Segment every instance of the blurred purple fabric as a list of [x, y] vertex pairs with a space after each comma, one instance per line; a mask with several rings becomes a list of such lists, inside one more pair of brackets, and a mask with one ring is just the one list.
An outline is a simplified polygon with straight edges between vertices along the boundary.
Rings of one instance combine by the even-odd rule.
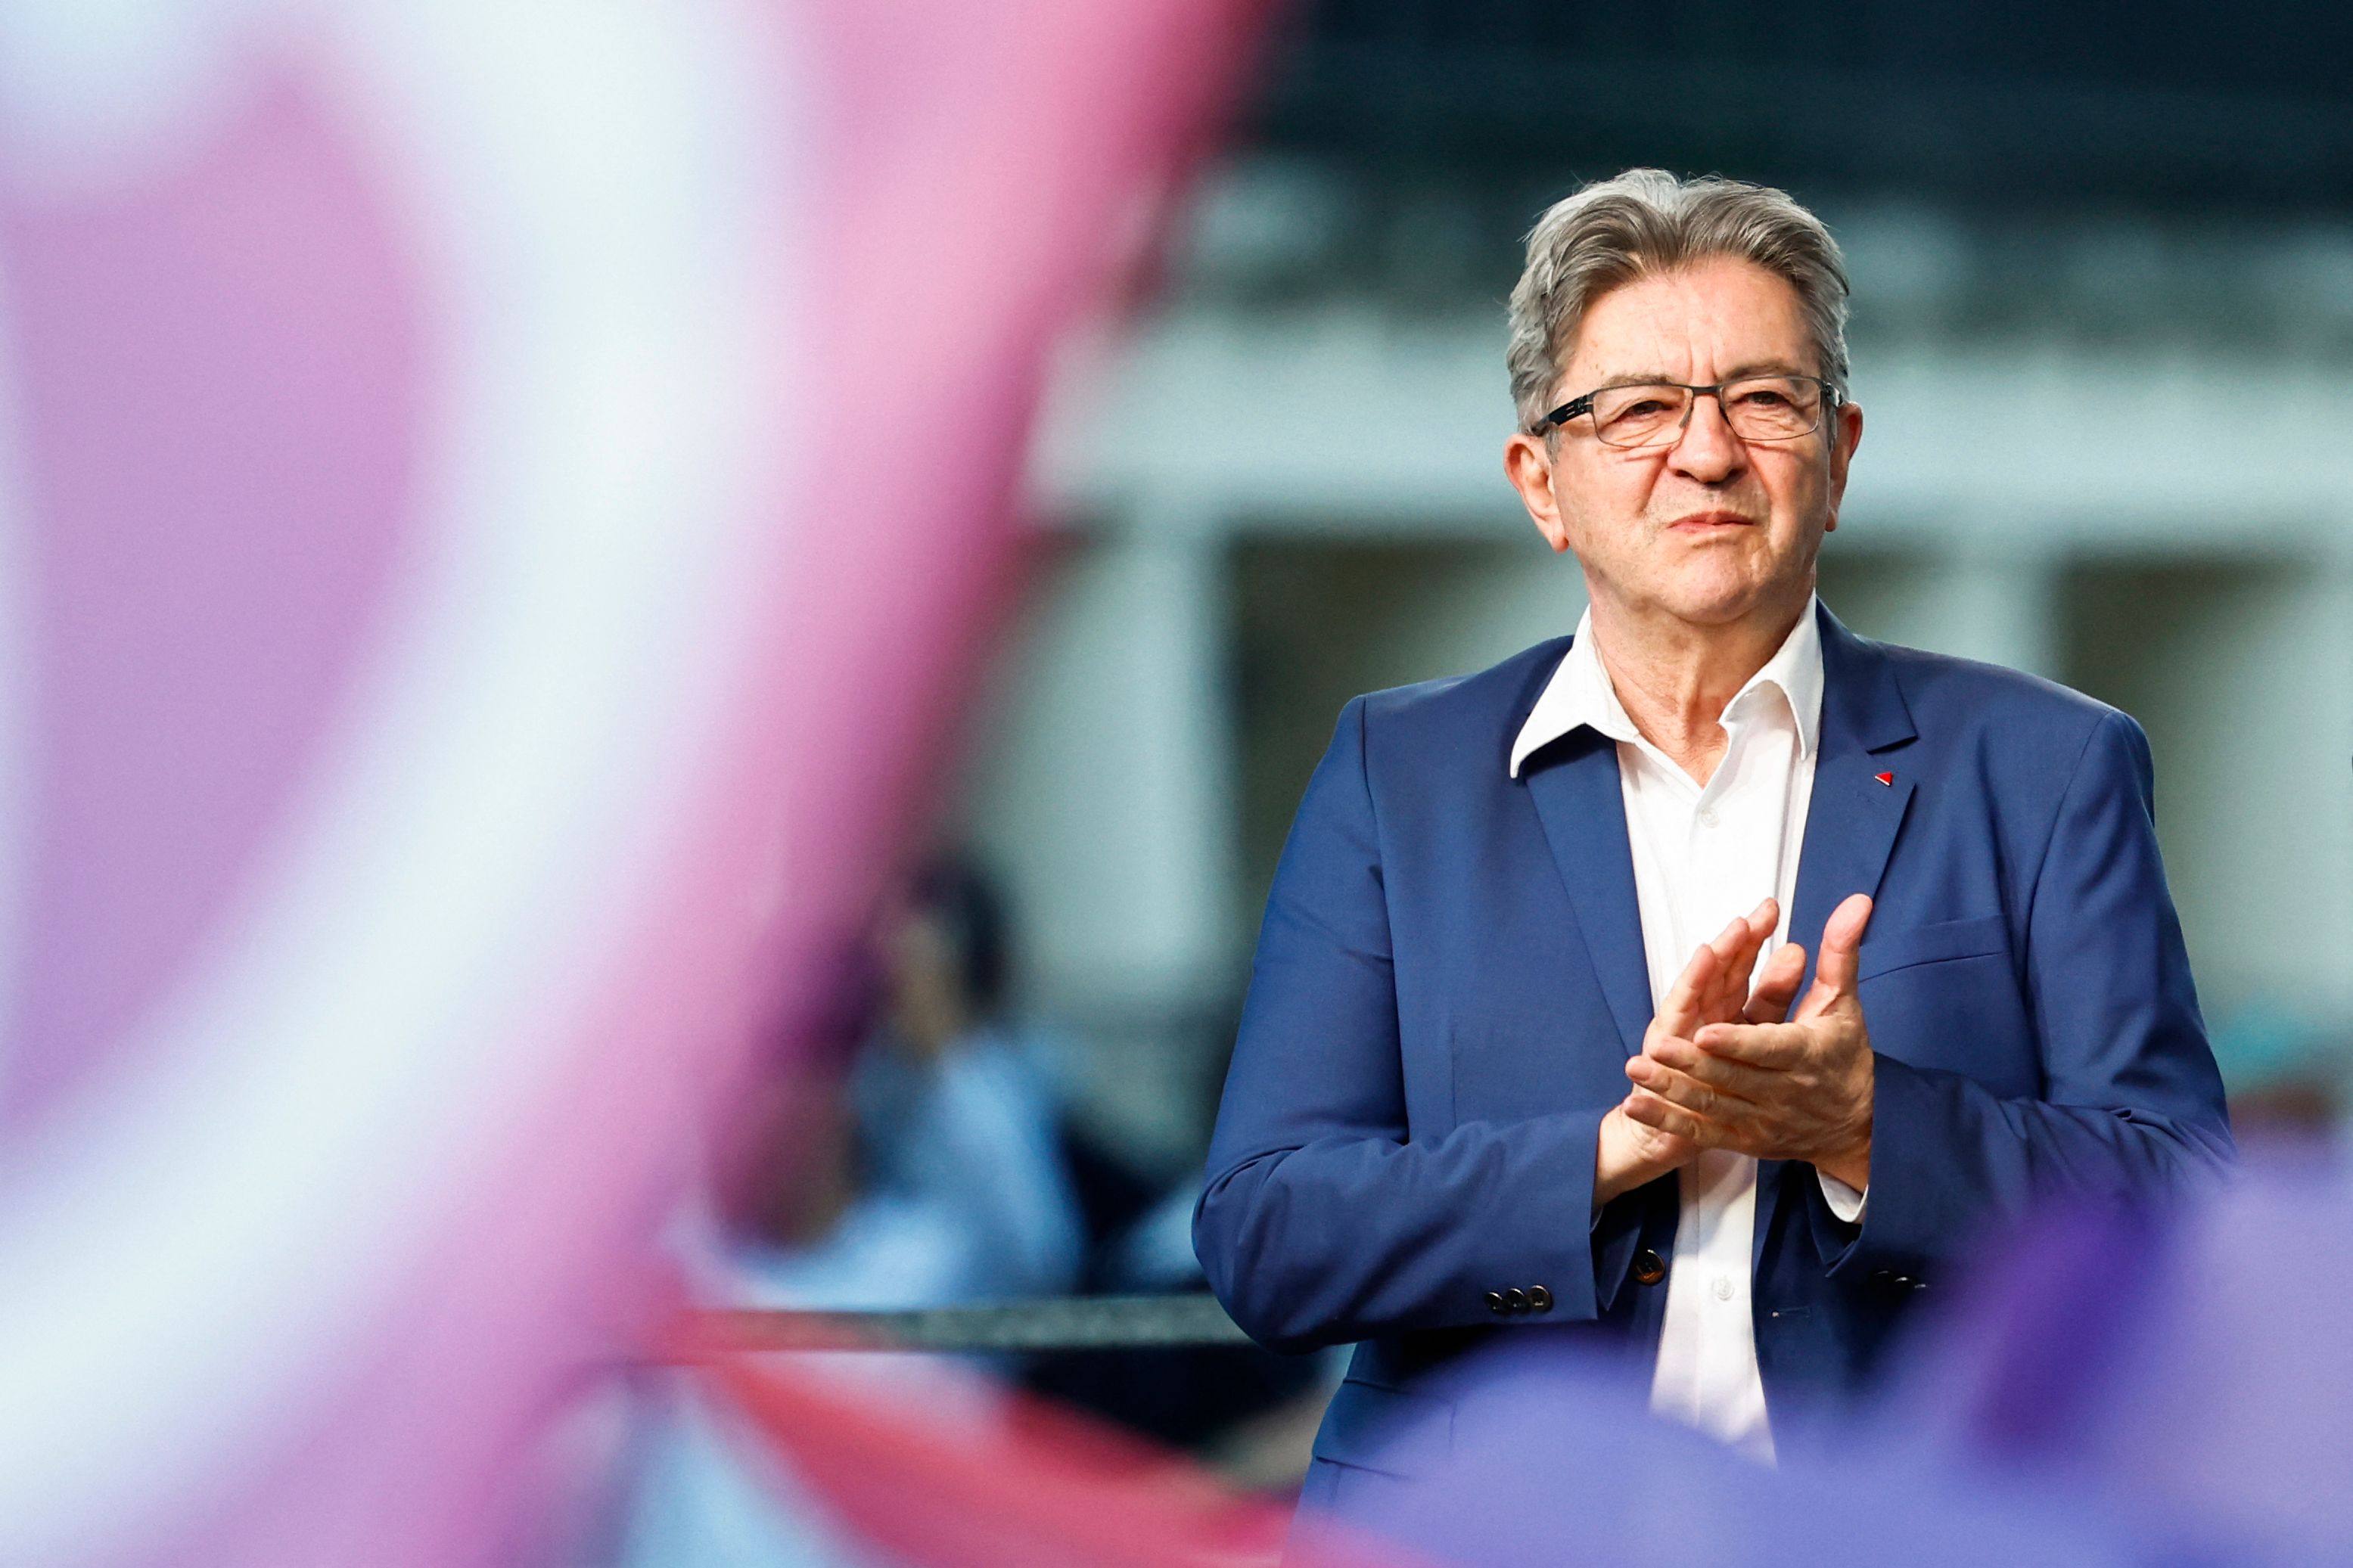
[[[2097, 1520], [2075, 1516], [2064, 1496], [2020, 1485], [1987, 1487], [1917, 1447], [1847, 1445], [1789, 1456], [1777, 1471], [1649, 1413], [1646, 1379], [1614, 1360], [1552, 1353], [1558, 1346], [1527, 1345], [1495, 1352], [1509, 1367], [1502, 1375], [1491, 1361], [1467, 1385], [1488, 1408], [1458, 1429], [1479, 1435], [1413, 1479], [1367, 1468], [1341, 1471], [1345, 1512], [1386, 1541], [1433, 1563], [1706, 1563], [1716, 1565], [1844, 1563], [2084, 1564], [2129, 1562]], [[1301, 1556], [1313, 1564], [1362, 1560], [1358, 1542], [1324, 1538], [1311, 1516], [1300, 1525]]]
[[2353, 1296], [2353, 1191], [2333, 1162], [2280, 1156], [2256, 1163], [2189, 1210], [2164, 1216], [2117, 1211], [2056, 1213], [1998, 1260], [1938, 1335], [1925, 1341], [1903, 1405], [1940, 1413], [1939, 1428], [1901, 1435], [1866, 1418], [1852, 1441], [1910, 1443], [1928, 1463], [1998, 1494], [2031, 1483], [2062, 1493], [2140, 1562], [2295, 1563], [2353, 1560], [2353, 1489], [2347, 1485], [2353, 1438], [2353, 1341], [2345, 1314]]
[[[2258, 1166], [2176, 1212], [2055, 1210], [1990, 1258], [1970, 1288], [1932, 1308], [1896, 1352], [1888, 1396], [1834, 1427], [1784, 1445], [1780, 1468], [1769, 1470], [1651, 1415], [1639, 1367], [1569, 1354], [1526, 1335], [1496, 1355], [1516, 1363], [1506, 1378], [1483, 1368], [1461, 1395], [1485, 1401], [1475, 1443], [1400, 1456], [1393, 1475], [1380, 1455], [1340, 1472], [1346, 1512], [1398, 1546], [1439, 1563], [2297, 1563], [2353, 1561], [2353, 1490], [2345, 1484], [2353, 1433], [2353, 1342], [2343, 1315], [2353, 1296], [2353, 1191], [2335, 1167], [2310, 1162]], [[1348, 1543], [1335, 1542], [1308, 1560], [1345, 1561]]]

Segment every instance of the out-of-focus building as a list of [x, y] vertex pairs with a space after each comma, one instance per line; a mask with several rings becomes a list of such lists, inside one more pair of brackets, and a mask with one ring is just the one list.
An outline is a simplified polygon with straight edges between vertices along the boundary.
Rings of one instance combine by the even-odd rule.
[[1868, 421], [1841, 528], [1824, 551], [1823, 597], [1857, 631], [2039, 671], [2126, 708], [2147, 726], [2157, 755], [2158, 824], [2218, 1050], [2237, 1090], [2337, 1070], [2328, 1047], [2353, 1035], [2353, 15], [2330, 7], [2040, 6], [1831, 1], [1775, 11], [1715, 3], [1644, 10], [1427, 0], [1332, 0], [1291, 16], [1240, 142], [1187, 213], [1167, 294], [1137, 331], [1073, 360], [1037, 465], [1045, 521], [1061, 544], [1005, 665], [962, 812], [1031, 918], [1033, 1005], [1103, 1043], [1083, 1089], [1096, 1114], [1176, 1168], [1206, 1126], [1268, 880], [1291, 813], [1341, 703], [1356, 691], [1474, 668], [1575, 625], [1583, 594], [1574, 565], [1543, 549], [1504, 481], [1503, 307], [1528, 223], [1580, 180], [1645, 163], [1779, 184], [1824, 214], [1846, 247], [1854, 280], [1853, 388]]

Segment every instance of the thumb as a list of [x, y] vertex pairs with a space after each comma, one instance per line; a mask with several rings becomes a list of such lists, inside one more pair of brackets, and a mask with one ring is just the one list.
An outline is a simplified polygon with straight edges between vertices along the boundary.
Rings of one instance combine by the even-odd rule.
[[1841, 998], [1853, 994], [1859, 963], [1858, 951], [1873, 910], [1873, 902], [1868, 895], [1855, 894], [1841, 902], [1825, 924], [1816, 971], [1815, 984], [1799, 1010], [1800, 1018], [1818, 1016]]

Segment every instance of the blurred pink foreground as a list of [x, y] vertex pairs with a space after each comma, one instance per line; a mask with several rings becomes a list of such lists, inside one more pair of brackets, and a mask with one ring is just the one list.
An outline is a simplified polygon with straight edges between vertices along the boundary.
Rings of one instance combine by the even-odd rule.
[[[664, 1304], [653, 1237], [694, 1168], [699, 1131], [890, 871], [1014, 574], [1017, 484], [1046, 352], [1074, 318], [1114, 307], [1222, 102], [1254, 5], [1173, 0], [570, 5], [16, 0], [0, 33], [0, 784], [7, 964], [0, 998], [0, 1556], [11, 1561], [459, 1563], [528, 1557], [544, 1547], [546, 1435]], [[778, 1382], [763, 1420], [825, 1419]]]

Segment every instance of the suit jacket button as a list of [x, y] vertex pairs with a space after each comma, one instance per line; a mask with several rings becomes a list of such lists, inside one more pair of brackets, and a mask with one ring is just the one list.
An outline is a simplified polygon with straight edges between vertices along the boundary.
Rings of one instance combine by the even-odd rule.
[[1633, 1259], [1632, 1273], [1638, 1283], [1646, 1286], [1656, 1285], [1665, 1278], [1667, 1270], [1665, 1263], [1654, 1250], [1645, 1247], [1639, 1251]]
[[1500, 1314], [1508, 1310], [1504, 1294], [1498, 1291], [1488, 1291], [1484, 1297], [1485, 1302], [1491, 1311]]
[[1508, 1288], [1503, 1294], [1506, 1310], [1516, 1312], [1527, 1310], [1530, 1304], [1529, 1298], [1521, 1288]]
[[1526, 1294], [1530, 1310], [1538, 1312], [1548, 1311], [1554, 1304], [1554, 1296], [1547, 1288], [1540, 1284], [1527, 1288]]

